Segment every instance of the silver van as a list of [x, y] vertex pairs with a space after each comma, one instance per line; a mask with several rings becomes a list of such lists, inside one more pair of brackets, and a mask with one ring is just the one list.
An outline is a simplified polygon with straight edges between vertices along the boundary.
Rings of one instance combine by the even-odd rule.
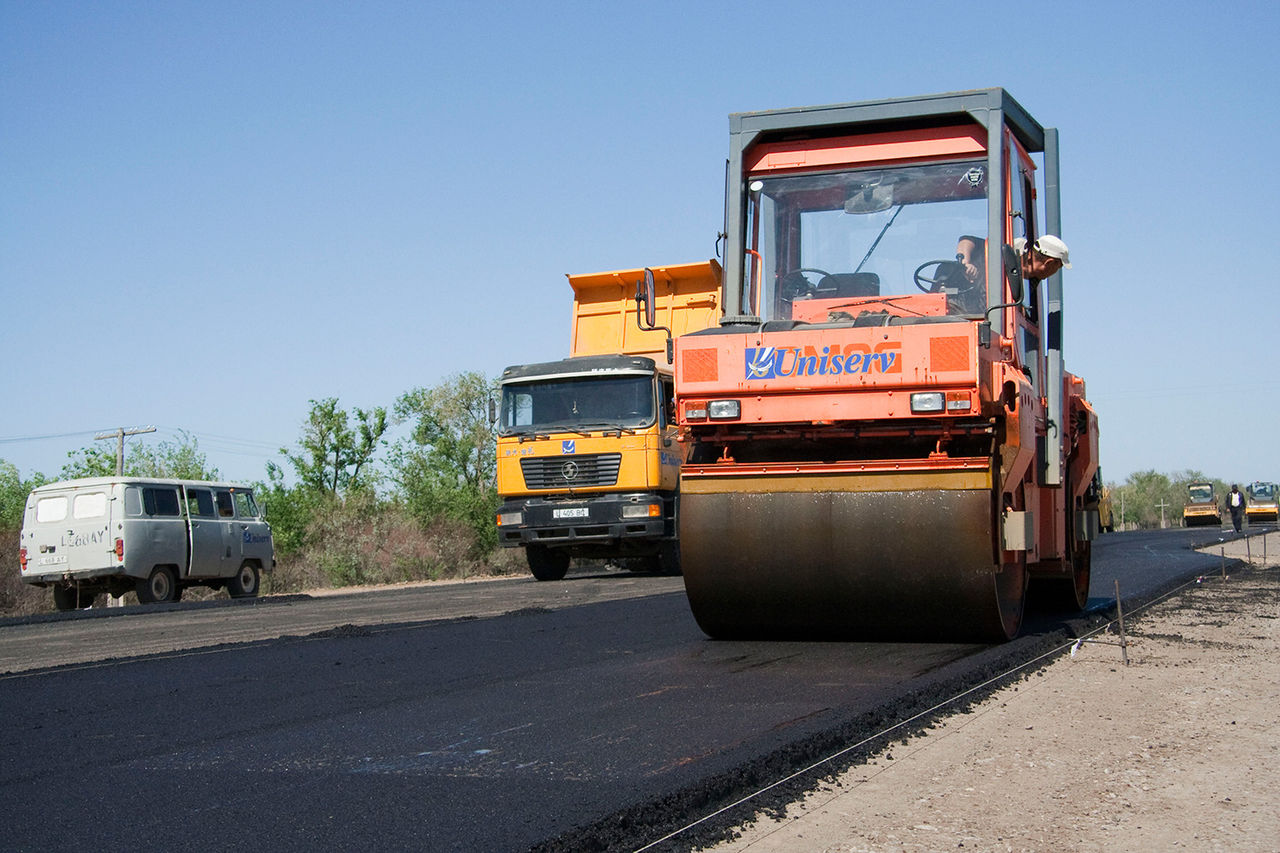
[[123, 477], [104, 477], [62, 481], [35, 488], [27, 499], [19, 546], [21, 580], [29, 584], [52, 588], [55, 607], [62, 611], [91, 606], [100, 594], [121, 595], [134, 590], [142, 603], [177, 601], [188, 586], [226, 587], [233, 597], [253, 597], [259, 593], [261, 573], [274, 567], [273, 538], [248, 486], [213, 482]]

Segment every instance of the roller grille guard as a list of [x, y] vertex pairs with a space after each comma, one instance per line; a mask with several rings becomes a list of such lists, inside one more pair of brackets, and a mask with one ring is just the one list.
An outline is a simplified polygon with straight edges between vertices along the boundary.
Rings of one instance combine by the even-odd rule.
[[526, 458], [521, 460], [521, 468], [526, 488], [533, 490], [613, 486], [617, 483], [621, 460], [621, 453], [589, 454], [569, 456]]

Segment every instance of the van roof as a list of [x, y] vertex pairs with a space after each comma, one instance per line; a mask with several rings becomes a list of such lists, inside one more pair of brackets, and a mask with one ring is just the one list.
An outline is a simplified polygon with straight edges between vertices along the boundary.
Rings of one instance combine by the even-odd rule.
[[116, 484], [135, 485], [181, 485], [215, 487], [249, 490], [253, 487], [246, 484], [218, 481], [210, 481], [122, 476], [112, 477], [96, 477], [72, 479], [48, 483], [33, 489], [31, 493], [49, 492], [70, 489], [77, 489], [108, 486]]

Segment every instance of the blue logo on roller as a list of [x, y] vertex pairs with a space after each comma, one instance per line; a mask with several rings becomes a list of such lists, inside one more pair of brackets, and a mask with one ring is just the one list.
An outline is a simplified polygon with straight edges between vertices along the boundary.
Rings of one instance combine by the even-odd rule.
[[576, 454], [576, 440], [564, 440], [562, 443], [562, 454]]
[[776, 378], [777, 372], [777, 351], [775, 347], [764, 347], [760, 348], [746, 348], [746, 380], [755, 379]]

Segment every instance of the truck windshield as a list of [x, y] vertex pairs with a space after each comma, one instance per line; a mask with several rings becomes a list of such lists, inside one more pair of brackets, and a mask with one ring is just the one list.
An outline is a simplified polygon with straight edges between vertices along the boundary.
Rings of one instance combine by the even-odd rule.
[[[985, 237], [987, 229], [987, 178], [984, 160], [749, 179], [744, 267], [744, 309], [767, 320], [798, 319], [814, 322], [852, 319], [863, 310], [896, 313], [979, 314], [986, 310]], [[974, 263], [968, 275], [957, 257]], [[921, 301], [920, 293], [942, 294]]]
[[1206, 484], [1197, 484], [1188, 486], [1190, 503], [1213, 503], [1213, 489], [1212, 485]]
[[655, 417], [655, 394], [653, 378], [642, 375], [617, 375], [564, 378], [503, 385], [499, 432], [503, 435], [519, 435], [560, 431], [597, 431], [605, 429], [636, 429], [653, 425]]

